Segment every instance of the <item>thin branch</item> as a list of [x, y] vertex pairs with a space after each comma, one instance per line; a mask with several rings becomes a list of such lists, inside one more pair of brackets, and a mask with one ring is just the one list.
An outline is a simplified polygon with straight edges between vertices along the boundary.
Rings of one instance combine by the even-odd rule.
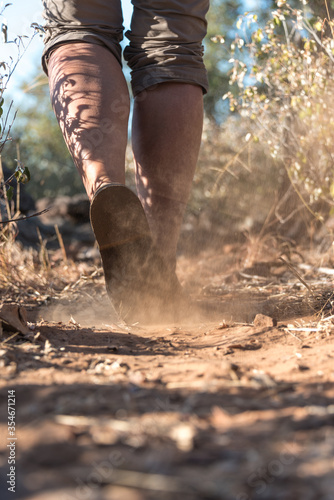
[[325, 0], [325, 4], [328, 18], [328, 23], [330, 27], [331, 31], [332, 37], [334, 37], [333, 28], [332, 29], [331, 19], [329, 11], [328, 4], [327, 0]]
[[322, 48], [333, 63], [334, 63], [334, 58], [330, 50], [327, 49], [323, 44], [308, 21], [309, 20], [304, 19], [304, 26], [306, 30], [307, 31], [311, 34], [320, 47]]
[[33, 214], [29, 216], [26, 216], [15, 219], [16, 218], [12, 219], [3, 221], [0, 221], [0, 224], [4, 224], [12, 222], [17, 222], [25, 220], [42, 215], [50, 210], [50, 207], [39, 212]]
[[291, 48], [289, 35], [287, 27], [285, 20], [281, 22], [283, 23], [282, 24], [284, 29], [284, 31], [287, 43], [287, 47], [289, 51], [290, 49]]
[[287, 261], [282, 257], [279, 257], [279, 261], [280, 259], [291, 271], [299, 280], [307, 289], [312, 295], [312, 296], [316, 296], [315, 295], [313, 291], [309, 285], [308, 285], [295, 268], [294, 266], [293, 266]]
[[324, 224], [322, 216], [313, 211], [309, 205], [305, 200], [301, 193], [296, 186], [292, 178], [288, 168], [284, 162], [284, 166], [290, 181], [291, 185], [295, 191], [301, 201], [307, 210], [311, 213], [314, 218], [323, 224]]
[[19, 37], [20, 42], [23, 47], [23, 52], [20, 52], [20, 43], [15, 45], [17, 45], [18, 53], [17, 59], [14, 65], [10, 70], [6, 81], [3, 87], [3, 93], [7, 88], [7, 86], [10, 80], [12, 75], [23, 56], [25, 54], [37, 33], [35, 30], [26, 46], [25, 47], [21, 37]]

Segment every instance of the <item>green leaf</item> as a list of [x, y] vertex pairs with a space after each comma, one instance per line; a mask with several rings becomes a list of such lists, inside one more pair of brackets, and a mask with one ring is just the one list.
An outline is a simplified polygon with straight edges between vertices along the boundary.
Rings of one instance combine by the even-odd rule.
[[20, 166], [18, 166], [14, 174], [16, 179], [18, 183], [22, 183], [24, 184], [30, 181], [31, 175], [30, 177], [30, 172], [28, 168], [29, 167], [23, 167], [22, 163]]
[[29, 182], [31, 178], [30, 172], [28, 168], [29, 167], [25, 167], [24, 169], [24, 173], [26, 177], [27, 180], [24, 182]]
[[13, 186], [10, 186], [7, 190], [7, 197], [8, 201], [11, 201], [13, 197], [14, 191]]

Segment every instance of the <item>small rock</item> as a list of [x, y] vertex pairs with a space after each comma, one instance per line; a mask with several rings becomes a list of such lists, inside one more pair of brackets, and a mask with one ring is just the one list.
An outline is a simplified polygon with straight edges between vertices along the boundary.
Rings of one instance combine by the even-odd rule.
[[223, 353], [225, 355], [233, 354], [234, 352], [234, 350], [232, 348], [228, 347], [226, 348], [224, 348]]
[[255, 327], [272, 327], [277, 325], [277, 321], [275, 319], [265, 315], [261, 314], [257, 314], [254, 319], [253, 323]]
[[186, 423], [182, 423], [171, 429], [170, 436], [176, 443], [178, 449], [185, 452], [190, 452], [193, 448], [193, 442], [196, 432], [193, 426]]
[[13, 375], [17, 373], [17, 363], [13, 362], [10, 362], [6, 368], [6, 371], [7, 375]]
[[268, 388], [273, 388], [277, 386], [277, 383], [274, 378], [270, 375], [266, 373], [261, 370], [254, 369], [250, 379], [255, 385], [261, 388], [261, 387]]
[[299, 364], [298, 367], [299, 370], [302, 371], [306, 371], [310, 369], [308, 366]]

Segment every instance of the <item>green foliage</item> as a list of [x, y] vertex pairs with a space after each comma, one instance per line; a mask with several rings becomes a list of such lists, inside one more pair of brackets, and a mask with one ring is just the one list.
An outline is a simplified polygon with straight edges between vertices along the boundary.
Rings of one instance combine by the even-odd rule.
[[9, 186], [7, 190], [7, 198], [9, 202], [12, 201], [14, 193], [14, 190], [13, 186]]
[[23, 184], [24, 184], [30, 181], [30, 172], [28, 168], [19, 162], [18, 161], [18, 165], [15, 171], [14, 175], [17, 181]]
[[[228, 106], [223, 102], [221, 98], [229, 89], [229, 69], [228, 60], [232, 57], [231, 50], [231, 44], [234, 41], [236, 32], [236, 21], [240, 15], [244, 12], [245, 4], [244, 0], [211, 0], [210, 5], [210, 9], [207, 16], [208, 24], [208, 32], [205, 41], [205, 49], [204, 58], [208, 74], [209, 82], [209, 91], [204, 100], [206, 116], [215, 121], [221, 123], [229, 114]], [[265, 22], [270, 16], [270, 12], [271, 0], [258, 0], [253, 9], [253, 15], [256, 15], [260, 22]]]
[[[230, 60], [233, 65], [230, 77], [231, 90], [224, 96], [230, 100], [231, 111], [237, 110], [245, 120], [249, 120], [253, 139], [259, 139], [267, 144], [273, 159], [283, 161], [291, 181], [300, 195], [308, 204], [325, 202], [334, 208], [334, 147], [333, 143], [334, 131], [334, 121], [332, 111], [332, 103], [334, 99], [334, 58], [333, 21], [314, 17], [314, 13], [307, 8], [305, 1], [299, 3], [299, 8], [293, 8], [285, 0], [277, 1], [277, 8], [271, 12], [272, 17], [263, 27], [259, 26], [257, 19], [249, 15], [244, 16], [239, 23], [242, 34], [238, 33], [234, 47], [234, 56]], [[248, 42], [244, 36], [245, 29], [252, 31]], [[323, 27], [325, 23], [329, 28], [329, 35], [324, 34]]]
[[[227, 49], [229, 42], [234, 36], [232, 29], [237, 16], [241, 11], [242, 1], [233, 0], [229, 1], [216, 0], [212, 0], [207, 17], [208, 23], [208, 31], [205, 43], [205, 53], [204, 58], [208, 74], [209, 82], [209, 91], [204, 100], [206, 115], [212, 119], [217, 121], [221, 121], [222, 109], [222, 104], [221, 96], [228, 90], [229, 82], [229, 78], [227, 74], [227, 67], [226, 62], [229, 58], [229, 53]], [[228, 108], [225, 106], [225, 116], [228, 112]]]

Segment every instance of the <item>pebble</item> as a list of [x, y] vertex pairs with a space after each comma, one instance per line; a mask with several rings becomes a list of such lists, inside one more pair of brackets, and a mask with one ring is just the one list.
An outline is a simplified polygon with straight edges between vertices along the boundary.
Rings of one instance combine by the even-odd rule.
[[255, 327], [272, 327], [277, 325], [277, 321], [274, 319], [268, 316], [261, 314], [257, 314], [254, 319], [253, 323]]

